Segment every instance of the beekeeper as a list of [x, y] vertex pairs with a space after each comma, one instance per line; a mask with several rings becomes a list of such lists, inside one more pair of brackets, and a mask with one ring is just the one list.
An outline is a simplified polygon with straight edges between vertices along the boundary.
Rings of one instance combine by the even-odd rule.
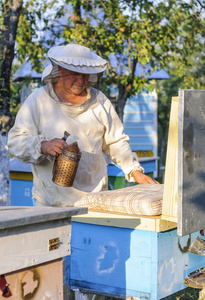
[[[107, 166], [104, 154], [111, 158], [123, 170], [128, 181], [135, 181], [141, 184], [148, 183], [158, 183], [143, 173], [143, 169], [139, 163], [137, 155], [132, 152], [128, 143], [129, 138], [124, 132], [124, 128], [109, 99], [100, 91], [90, 86], [90, 82], [107, 68], [107, 61], [95, 54], [89, 48], [75, 44], [67, 44], [69, 45], [52, 47], [48, 52], [50, 63], [43, 72], [42, 80], [45, 85], [35, 90], [26, 100], [17, 114], [15, 123], [8, 136], [8, 146], [11, 153], [22, 161], [32, 164], [33, 180], [33, 188], [32, 193], [37, 205], [52, 206], [70, 206], [87, 192], [97, 192], [108, 188]], [[52, 171], [54, 162], [51, 158], [60, 154], [65, 146], [76, 141], [81, 151], [81, 156], [73, 186], [69, 187], [58, 186], [52, 180]], [[70, 135], [66, 141], [62, 139], [65, 129]]]

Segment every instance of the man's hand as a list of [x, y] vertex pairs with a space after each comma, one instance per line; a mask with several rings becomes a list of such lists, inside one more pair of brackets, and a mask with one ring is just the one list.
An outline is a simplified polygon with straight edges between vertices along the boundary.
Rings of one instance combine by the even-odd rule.
[[63, 139], [55, 138], [49, 141], [43, 141], [41, 144], [41, 152], [44, 154], [54, 156], [58, 156], [56, 155], [61, 154], [64, 147], [68, 145], [66, 143]]
[[135, 181], [136, 182], [140, 184], [158, 184], [160, 183], [154, 180], [150, 177], [144, 174], [137, 170], [136, 170], [132, 172], [132, 175]]

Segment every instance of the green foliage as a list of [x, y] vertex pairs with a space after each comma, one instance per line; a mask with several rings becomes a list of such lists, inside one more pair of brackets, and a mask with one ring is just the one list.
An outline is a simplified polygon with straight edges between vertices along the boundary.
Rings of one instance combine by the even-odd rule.
[[[187, 56], [190, 56], [204, 49], [203, 33], [204, 22], [202, 18], [202, 9], [197, 1], [190, 1], [186, 3], [180, 0], [158, 1], [113, 1], [109, 0], [101, 1], [80, 1], [85, 14], [77, 14], [75, 8], [79, 1], [70, 1], [73, 5], [73, 17], [69, 19], [67, 26], [65, 25], [62, 36], [69, 42], [76, 42], [90, 47], [105, 58], [109, 60], [110, 53], [115, 54], [119, 64], [123, 68], [121, 74], [116, 74], [116, 69], [109, 64], [109, 78], [126, 86], [131, 84], [130, 94], [134, 93], [140, 90], [140, 86], [146, 82], [134, 76], [137, 61], [143, 65], [151, 64], [151, 72], [159, 68], [169, 68], [170, 63], [174, 63], [181, 67], [175, 70], [177, 76], [182, 77], [186, 80], [185, 71], [191, 65], [187, 60]], [[123, 52], [125, 56], [123, 63], [121, 62]], [[122, 74], [125, 69], [127, 74]], [[89, 2], [89, 8], [85, 5]], [[89, 22], [94, 19], [96, 22]]]
[[[9, 101], [10, 111], [11, 117], [12, 115], [12, 120], [10, 124], [9, 125], [10, 129], [14, 124], [14, 122], [16, 114], [18, 111], [20, 107], [20, 98], [21, 90], [24, 84], [28, 83], [28, 80], [24, 79], [26, 80], [21, 82], [15, 83], [17, 82], [11, 82], [11, 95]], [[12, 77], [17, 70], [19, 66], [15, 64], [12, 67]]]
[[[201, 52], [204, 47], [204, 20], [202, 16], [204, 8], [199, 1], [192, 0], [184, 2], [183, 0], [153, 1], [143, 0], [145, 1], [111, 0], [98, 0], [94, 1], [82, 0], [63, 0], [59, 4], [57, 0], [41, 1], [27, 0], [24, 3], [19, 25], [17, 39], [17, 57], [22, 63], [27, 56], [31, 61], [36, 71], [42, 71], [42, 62], [48, 49], [62, 36], [66, 42], [75, 42], [86, 46], [94, 50], [110, 62], [110, 53], [114, 54], [117, 61], [116, 68], [109, 62], [107, 76], [112, 82], [119, 83], [127, 88], [128, 96], [140, 91], [146, 80], [145, 75], [140, 78], [135, 76], [136, 63], [140, 63], [144, 66], [150, 64], [151, 67], [150, 72], [160, 68], [169, 69], [171, 63], [179, 66], [175, 71], [175, 75], [180, 77], [185, 81], [190, 82], [189, 75], [185, 76], [185, 69], [192, 67], [186, 58]], [[45, 38], [45, 33], [49, 30], [51, 34], [51, 38]], [[68, 20], [61, 26], [61, 17]], [[124, 55], [123, 61], [122, 54]]]
[[[158, 134], [159, 146], [163, 138], [167, 139], [169, 120], [171, 101], [172, 97], [178, 96], [179, 89], [192, 89], [205, 90], [205, 58], [203, 52], [201, 53], [195, 54], [195, 56], [188, 57], [186, 58], [187, 66], [182, 67], [173, 62], [170, 65], [169, 71], [171, 78], [168, 80], [157, 81], [158, 103]], [[166, 156], [166, 152], [164, 153], [163, 162], [165, 163]]]
[[[144, 88], [151, 90], [156, 86], [155, 82], [150, 83], [146, 78], [145, 74], [139, 77], [135, 75], [137, 62], [143, 66], [150, 65], [150, 73], [158, 69], [166, 69], [171, 75], [170, 81], [161, 82], [158, 86], [159, 90], [159, 123], [162, 128], [165, 124], [167, 129], [171, 97], [177, 95], [178, 88], [203, 88], [204, 76], [204, 40], [205, 36], [204, 25], [204, 1], [198, 0], [160, 0], [156, 1], [142, 0], [81, 0], [64, 0], [60, 1], [54, 0], [25, 0], [18, 28], [16, 50], [16, 56], [21, 63], [27, 58], [31, 60], [36, 72], [42, 72], [42, 62], [48, 49], [59, 42], [59, 38], [63, 38], [65, 43], [73, 42], [87, 46], [103, 57], [108, 60], [108, 68], [102, 79], [102, 87], [107, 95], [109, 95], [108, 84], [112, 83], [123, 86], [127, 97], [134, 93], [139, 92]], [[116, 57], [116, 66], [111, 65], [110, 54]], [[3, 13], [0, 17], [0, 29], [2, 25]], [[63, 17], [64, 25], [60, 24]], [[0, 7], [3, 12], [3, 3]]]
[[53, 41], [47, 40], [45, 44], [45, 36], [46, 31], [50, 30], [52, 31], [54, 21], [56, 16], [59, 18], [63, 15], [63, 10], [61, 5], [59, 5], [57, 0], [53, 0], [49, 1], [45, 0], [37, 1], [32, 0], [28, 0], [23, 3], [22, 13], [20, 17], [17, 35], [16, 42], [17, 40], [16, 52], [16, 56], [21, 63], [26, 59], [30, 60], [36, 72], [42, 72], [43, 68], [42, 62], [45, 60], [45, 55], [50, 47], [50, 46], [55, 44], [55, 38], [56, 37], [52, 36]]
[[[153, 1], [143, 0], [145, 1], [111, 0], [82, 1], [76, 0], [62, 0], [60, 3], [56, 0], [34, 0], [25, 0], [23, 6], [18, 29], [16, 55], [22, 63], [26, 57], [30, 59], [36, 71], [42, 71], [42, 62], [48, 49], [53, 45], [60, 36], [64, 38], [66, 42], [75, 42], [90, 47], [109, 61], [111, 53], [115, 55], [118, 62], [117, 65], [122, 66], [121, 74], [117, 73], [117, 68], [109, 64], [109, 78], [124, 85], [130, 85], [129, 94], [132, 94], [140, 90], [140, 85], [144, 85], [145, 81], [134, 76], [137, 61], [143, 65], [151, 64], [151, 71], [161, 68], [168, 69], [171, 62], [180, 66], [176, 71], [176, 75], [189, 81], [190, 79], [184, 77], [186, 68], [191, 67], [190, 62], [186, 58], [201, 52], [204, 47], [204, 22], [203, 15], [204, 11], [203, 2], [191, 0], [185, 2], [184, 0]], [[68, 20], [63, 27], [60, 22], [62, 16]], [[45, 38], [45, 33], [49, 30], [52, 35], [50, 38]], [[0, 24], [2, 24], [2, 17], [0, 17]], [[125, 56], [122, 62], [122, 53]], [[67, 11], [66, 4], [69, 5]], [[1, 9], [3, 10], [1, 2]]]

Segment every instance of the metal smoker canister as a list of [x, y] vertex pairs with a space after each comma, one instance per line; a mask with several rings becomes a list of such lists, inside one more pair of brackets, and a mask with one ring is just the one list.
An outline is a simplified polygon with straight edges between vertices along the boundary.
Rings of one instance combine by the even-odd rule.
[[69, 145], [69, 146], [64, 148], [62, 152], [56, 159], [53, 168], [53, 176], [52, 181], [57, 184], [61, 186], [67, 187], [71, 187], [73, 184], [77, 170], [78, 165], [81, 155], [80, 149], [79, 148], [77, 142], [73, 142], [75, 143]]

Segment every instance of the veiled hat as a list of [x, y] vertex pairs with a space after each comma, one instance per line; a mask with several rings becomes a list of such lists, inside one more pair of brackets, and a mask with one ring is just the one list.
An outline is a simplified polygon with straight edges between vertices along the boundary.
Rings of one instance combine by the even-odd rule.
[[42, 76], [42, 81], [46, 83], [46, 82], [59, 77], [58, 69], [58, 65], [62, 67], [71, 71], [92, 75], [102, 73], [107, 67], [107, 61], [102, 58], [94, 53], [88, 48], [80, 45], [74, 44], [69, 44], [65, 46], [57, 46], [53, 47], [48, 51], [47, 55], [51, 62], [44, 70]]

